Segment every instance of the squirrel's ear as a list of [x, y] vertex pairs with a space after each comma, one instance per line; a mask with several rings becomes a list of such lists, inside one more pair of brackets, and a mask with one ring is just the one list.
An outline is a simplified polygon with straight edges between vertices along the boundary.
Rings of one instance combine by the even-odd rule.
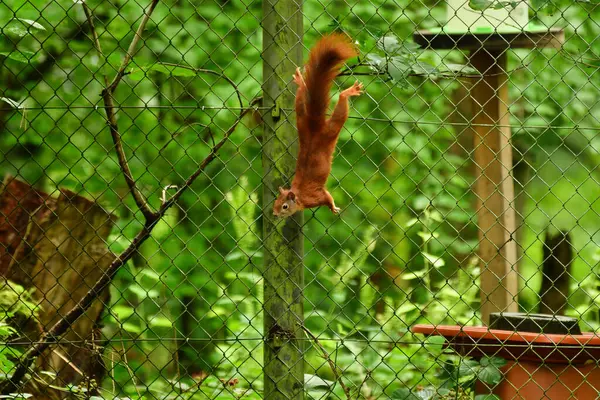
[[281, 187], [278, 188], [280, 194], [284, 194], [284, 189]]
[[290, 200], [295, 201], [296, 196], [295, 195], [292, 191], [289, 191], [287, 195], [287, 199]]

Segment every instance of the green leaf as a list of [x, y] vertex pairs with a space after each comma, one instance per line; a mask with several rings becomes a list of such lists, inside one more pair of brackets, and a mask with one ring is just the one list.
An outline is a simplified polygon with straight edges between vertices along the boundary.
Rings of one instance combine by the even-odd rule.
[[142, 300], [146, 298], [155, 298], [160, 296], [160, 292], [158, 290], [154, 289], [147, 290], [138, 284], [133, 284], [127, 287], [127, 289], [131, 292], [136, 295], [139, 300]]
[[35, 29], [44, 31], [46, 30], [44, 26], [37, 22], [32, 20], [20, 18], [13, 18], [13, 20], [17, 20], [30, 27]]
[[149, 326], [153, 327], [168, 328], [173, 327], [173, 322], [168, 319], [168, 318], [160, 316], [152, 318], [149, 322]]
[[500, 368], [506, 365], [507, 361], [503, 358], [494, 356], [495, 357], [485, 357], [480, 360], [480, 365], [484, 367], [491, 366], [489, 365], [494, 366], [498, 368]]
[[468, 360], [462, 359], [459, 366], [458, 373], [460, 378], [473, 378], [480, 369], [479, 362], [475, 360], [466, 359]]
[[423, 257], [427, 259], [428, 262], [432, 264], [435, 268], [443, 267], [445, 265], [445, 261], [439, 256], [437, 256], [424, 252], [422, 252]]
[[32, 30], [42, 31], [46, 30], [42, 25], [32, 20], [26, 19], [16, 18], [12, 18], [6, 25], [2, 30], [4, 34], [5, 33], [13, 35], [22, 38], [32, 33]]
[[419, 236], [426, 242], [432, 239], [433, 238], [438, 238], [439, 236], [440, 235], [436, 232], [432, 232], [434, 233], [429, 232], [421, 231], [423, 232], [418, 232], [418, 236]]
[[230, 253], [225, 257], [226, 262], [227, 261], [233, 261], [241, 259], [246, 259], [249, 257], [242, 251], [234, 251]]
[[30, 51], [20, 50], [9, 52], [0, 52], [0, 56], [3, 56], [12, 60], [23, 63], [28, 64], [33, 61], [34, 58], [37, 58], [38, 54]]
[[531, 5], [533, 9], [541, 9], [548, 5], [549, 1], [547, 0], [531, 0]]
[[136, 295], [139, 300], [143, 299], [148, 297], [148, 292], [138, 284], [132, 284], [127, 287], [127, 290]]
[[436, 388], [430, 386], [417, 391], [415, 394], [420, 400], [429, 400], [434, 399], [435, 395], [436, 396], [437, 392]]
[[7, 375], [12, 373], [14, 368], [15, 368], [15, 364], [13, 360], [18, 358], [19, 354], [15, 354], [15, 353], [11, 347], [5, 346], [0, 351], [0, 370], [3, 374]]
[[474, 68], [470, 66], [461, 64], [449, 63], [442, 63], [438, 68], [442, 70], [447, 71], [454, 73], [467, 74], [478, 74], [478, 71]]
[[415, 73], [425, 75], [436, 75], [439, 71], [434, 67], [428, 63], [420, 61], [417, 61], [412, 67], [412, 71]]
[[20, 38], [24, 37], [29, 34], [29, 32], [25, 27], [21, 26], [8, 26], [2, 30], [3, 32], [4, 33], [10, 36], [11, 35], [16, 36]]
[[495, 2], [488, 0], [469, 0], [469, 5], [472, 9], [480, 11], [483, 11], [490, 7]]
[[446, 342], [445, 338], [441, 336], [428, 336], [425, 341], [427, 343], [426, 347], [434, 349], [437, 350], [441, 350], [443, 346]]
[[493, 9], [497, 10], [500, 9], [507, 8], [509, 7], [513, 9], [517, 7], [518, 6], [518, 2], [516, 1], [499, 1], [493, 5]]
[[375, 71], [378, 72], [384, 72], [386, 71], [385, 66], [386, 65], [385, 58], [377, 54], [371, 53], [370, 53], [366, 55], [367, 64]]
[[411, 280], [423, 277], [424, 276], [427, 274], [427, 270], [420, 270], [422, 271], [418, 271], [406, 273], [401, 275], [401, 278], [405, 280]]
[[430, 218], [435, 221], [440, 222], [444, 221], [443, 220], [443, 217], [441, 213], [438, 211], [434, 210], [429, 213], [429, 218]]
[[140, 272], [141, 275], [148, 278], [154, 282], [158, 282], [160, 279], [160, 275], [153, 270], [149, 268], [143, 268]]
[[304, 382], [305, 388], [310, 389], [325, 388], [325, 389], [329, 388], [333, 386], [334, 382], [322, 379], [316, 375], [308, 374], [304, 374]]
[[391, 36], [385, 36], [380, 38], [377, 42], [377, 47], [387, 54], [394, 54], [401, 48], [401, 44], [397, 37], [389, 35]]
[[405, 81], [408, 75], [412, 70], [407, 59], [404, 57], [399, 56], [395, 56], [390, 59], [388, 65], [388, 71], [391, 78], [396, 81], [401, 82]]
[[503, 376], [501, 371], [495, 366], [489, 365], [480, 369], [477, 375], [478, 379], [489, 386], [494, 386], [500, 383]]
[[5, 339], [17, 332], [16, 329], [15, 329], [6, 323], [4, 322], [0, 322], [0, 337], [1, 339]]
[[417, 195], [413, 201], [413, 207], [417, 210], [423, 210], [430, 205], [430, 199], [425, 196], [421, 195], [418, 196]]
[[394, 400], [423, 400], [413, 393], [407, 388], [401, 388], [396, 390], [391, 394], [391, 399]]
[[407, 301], [398, 308], [395, 310], [395, 314], [401, 316], [413, 311], [413, 310], [417, 309], [417, 305], [411, 302]]
[[135, 310], [131, 307], [123, 305], [116, 305], [111, 308], [111, 312], [115, 315], [116, 315], [119, 320], [124, 320], [128, 318], [132, 315], [134, 314]]
[[138, 333], [138, 334], [143, 332], [143, 329], [134, 323], [126, 322], [121, 325], [121, 327], [122, 329], [128, 332], [134, 333]]
[[410, 227], [416, 224], [420, 220], [417, 218], [413, 218], [411, 219], [405, 223], [405, 227]]

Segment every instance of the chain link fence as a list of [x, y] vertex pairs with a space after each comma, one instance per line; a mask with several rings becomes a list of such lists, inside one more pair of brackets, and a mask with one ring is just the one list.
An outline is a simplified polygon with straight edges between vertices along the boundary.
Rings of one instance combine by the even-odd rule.
[[[161, 399], [594, 399], [600, 394], [599, 277], [600, 246], [599, 127], [600, 6], [594, 1], [499, 0], [395, 1], [199, 0], [1, 0], [0, 195], [0, 306], [0, 387], [2, 398]], [[332, 89], [332, 99], [357, 80], [364, 84], [364, 94], [351, 100], [350, 116], [341, 133], [327, 186], [342, 212], [336, 216], [323, 206], [281, 220], [272, 215], [279, 186], [288, 187], [295, 172], [298, 144], [292, 75], [322, 34], [343, 31], [355, 42], [361, 55], [346, 62]]]

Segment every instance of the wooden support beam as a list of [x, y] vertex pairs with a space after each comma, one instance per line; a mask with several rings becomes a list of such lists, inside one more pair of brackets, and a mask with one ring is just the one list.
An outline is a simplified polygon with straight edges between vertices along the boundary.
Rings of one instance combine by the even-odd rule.
[[481, 287], [481, 315], [485, 324], [489, 323], [489, 317], [492, 312], [518, 310], [517, 295], [518, 291], [516, 227], [515, 198], [512, 159], [512, 150], [509, 111], [508, 83], [506, 53], [512, 48], [561, 48], [564, 41], [564, 30], [557, 28], [531, 27], [534, 29], [508, 33], [478, 33], [468, 32], [446, 33], [441, 30], [420, 30], [413, 35], [414, 41], [426, 49], [458, 49], [471, 51], [470, 64], [482, 74], [470, 87], [472, 110], [471, 129], [474, 141], [474, 160], [476, 171], [476, 181], [473, 187], [476, 195], [479, 232], [479, 256], [482, 262]]
[[475, 192], [477, 200], [477, 211], [479, 230], [479, 256], [483, 264], [481, 279], [481, 312], [484, 323], [488, 324], [490, 313], [501, 311], [517, 312], [518, 308], [517, 298], [518, 290], [518, 282], [516, 270], [517, 254], [515, 235], [514, 184], [512, 174], [512, 146], [510, 140], [511, 135], [508, 106], [508, 85], [506, 72], [506, 51], [490, 50], [483, 49], [472, 53], [470, 60], [472, 65], [484, 76], [476, 81], [471, 88], [471, 94], [474, 115], [472, 121], [476, 175]]

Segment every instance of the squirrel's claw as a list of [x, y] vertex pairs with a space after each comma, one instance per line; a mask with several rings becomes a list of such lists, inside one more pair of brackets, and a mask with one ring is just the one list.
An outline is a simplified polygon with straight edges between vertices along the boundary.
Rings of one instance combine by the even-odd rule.
[[357, 81], [349, 88], [345, 90], [341, 93], [349, 97], [352, 96], [359, 96], [363, 93], [363, 89], [364, 87], [362, 83], [358, 81]]
[[341, 213], [341, 208], [337, 207], [333, 207], [332, 210], [333, 214], [338, 215], [339, 215], [340, 211]]

